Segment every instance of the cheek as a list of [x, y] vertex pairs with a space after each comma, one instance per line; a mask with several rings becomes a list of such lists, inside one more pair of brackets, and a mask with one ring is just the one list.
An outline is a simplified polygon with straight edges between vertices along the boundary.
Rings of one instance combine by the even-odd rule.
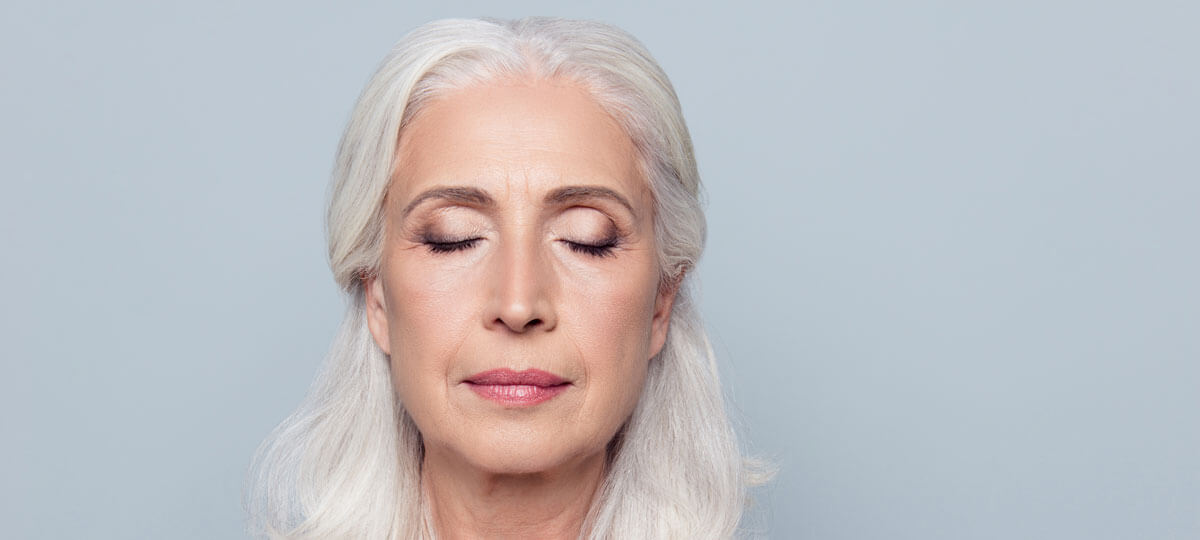
[[657, 274], [652, 264], [640, 258], [618, 266], [573, 274], [563, 288], [564, 297], [561, 303], [566, 316], [577, 323], [571, 326], [579, 344], [602, 350], [619, 348], [625, 352], [623, 358], [644, 361], [642, 353], [648, 349], [657, 283]]
[[401, 264], [393, 266], [391, 283], [396, 284], [388, 290], [389, 332], [392, 345], [392, 376], [401, 398], [410, 410], [423, 407], [417, 400], [429, 400], [431, 392], [441, 394], [446, 387], [447, 374], [457, 351], [465, 339], [474, 321], [475, 298], [471, 293], [473, 287], [468, 284], [469, 276], [447, 272], [445, 268], [433, 269], [417, 264]]
[[627, 419], [641, 393], [649, 360], [655, 284], [649, 278], [624, 275], [619, 278], [593, 279], [588, 287], [581, 287], [563, 304], [571, 307], [569, 332], [579, 348], [588, 382], [589, 390], [584, 415], [601, 421], [613, 432]]
[[[652, 311], [652, 301], [648, 301], [641, 290], [610, 290], [591, 295], [577, 295], [573, 300], [573, 319], [579, 320], [577, 337], [581, 345], [594, 347], [598, 350], [622, 349], [625, 353], [622, 357], [632, 361], [645, 360], [640, 353], [648, 349]], [[630, 287], [618, 285], [622, 289]]]

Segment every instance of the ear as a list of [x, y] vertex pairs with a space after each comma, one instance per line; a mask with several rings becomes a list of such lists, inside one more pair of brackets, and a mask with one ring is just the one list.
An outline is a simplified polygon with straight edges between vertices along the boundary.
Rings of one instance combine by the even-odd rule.
[[390, 347], [388, 314], [382, 281], [375, 273], [363, 277], [364, 297], [368, 327], [376, 343], [384, 353], [390, 355]]
[[660, 284], [655, 303], [651, 327], [651, 358], [659, 354], [664, 346], [671, 316], [673, 305], [680, 285], [685, 275], [685, 271], [681, 271], [670, 280], [664, 280]]

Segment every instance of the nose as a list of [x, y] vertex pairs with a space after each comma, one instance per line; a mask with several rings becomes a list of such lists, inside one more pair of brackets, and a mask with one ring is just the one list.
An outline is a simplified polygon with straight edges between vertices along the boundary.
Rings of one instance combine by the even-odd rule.
[[500, 256], [493, 259], [495, 267], [489, 272], [493, 277], [492, 300], [484, 321], [490, 328], [503, 329], [516, 333], [552, 330], [556, 324], [556, 311], [551, 297], [554, 286], [553, 269], [530, 241], [522, 244], [511, 242], [501, 248]]

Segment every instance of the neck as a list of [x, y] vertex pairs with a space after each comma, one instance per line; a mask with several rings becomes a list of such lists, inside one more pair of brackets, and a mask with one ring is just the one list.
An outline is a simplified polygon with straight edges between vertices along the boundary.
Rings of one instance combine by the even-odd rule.
[[574, 539], [578, 537], [605, 469], [605, 453], [601, 452], [564, 465], [553, 470], [522, 474], [498, 474], [480, 470], [453, 456], [427, 448], [422, 466], [421, 481], [427, 500], [431, 506], [435, 529], [439, 537], [449, 540], [482, 538], [559, 539]]

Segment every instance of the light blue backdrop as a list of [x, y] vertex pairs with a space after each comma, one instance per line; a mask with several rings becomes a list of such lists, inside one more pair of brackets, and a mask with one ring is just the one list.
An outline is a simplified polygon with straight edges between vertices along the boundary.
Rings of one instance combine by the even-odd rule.
[[0, 229], [3, 233], [0, 524], [4, 538], [240, 538], [240, 482], [254, 446], [302, 397], [341, 316], [342, 304], [323, 259], [322, 203], [335, 145], [354, 99], [375, 65], [402, 33], [425, 21], [446, 16], [553, 14], [603, 19], [642, 38], [675, 81], [691, 128], [710, 195], [710, 246], [700, 271], [706, 311], [734, 407], [753, 450], [782, 467], [775, 484], [757, 495], [762, 525], [774, 539], [1200, 539], [1200, 257], [1200, 4], [1193, 2], [798, 3], [713, 5], [606, 2], [570, 8], [555, 2], [326, 2], [20, 2], [0, 6]]

